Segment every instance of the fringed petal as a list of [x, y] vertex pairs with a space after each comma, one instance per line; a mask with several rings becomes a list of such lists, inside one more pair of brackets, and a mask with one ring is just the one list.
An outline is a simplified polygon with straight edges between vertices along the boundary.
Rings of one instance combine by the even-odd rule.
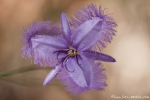
[[[112, 38], [115, 34], [117, 25], [115, 21], [109, 14], [105, 14], [100, 5], [98, 9], [94, 4], [91, 4], [89, 5], [88, 6], [83, 8], [79, 11], [78, 10], [75, 14], [75, 18], [71, 17], [70, 24], [71, 25], [73, 30], [77, 28], [79, 26], [87, 21], [92, 19], [96, 17], [100, 17], [98, 18], [102, 19], [102, 25], [99, 26], [100, 29], [101, 27], [101, 32], [99, 33], [96, 34], [103, 34], [99, 36], [99, 41], [96, 41], [98, 42], [94, 45], [93, 46], [94, 49], [97, 50], [97, 48], [101, 50], [102, 48], [106, 47], [106, 44], [111, 42]], [[92, 37], [90, 38], [94, 40], [96, 38], [92, 38]]]
[[23, 42], [25, 46], [22, 49], [23, 53], [23, 57], [29, 57], [34, 59], [34, 63], [39, 65], [42, 66], [42, 65], [49, 66], [54, 66], [56, 63], [57, 57], [56, 59], [56, 54], [52, 53], [56, 50], [60, 49], [67, 48], [67, 42], [60, 36], [60, 32], [58, 26], [56, 25], [50, 26], [51, 22], [47, 21], [49, 22], [38, 22], [40, 23], [33, 22], [29, 27], [24, 30], [24, 35], [23, 39], [22, 43]]
[[[83, 92], [88, 91], [92, 89], [101, 90], [103, 90], [106, 85], [106, 81], [105, 83], [106, 77], [104, 73], [105, 69], [100, 66], [101, 64], [99, 63], [95, 64], [89, 61], [86, 57], [82, 56], [82, 60], [79, 61], [80, 65], [81, 63], [82, 70], [77, 64], [71, 65], [71, 63], [69, 62], [67, 63], [70, 63], [70, 66], [66, 66], [73, 69], [75, 69], [74, 72], [69, 72], [69, 71], [65, 69], [60, 72], [58, 76], [59, 78], [66, 87], [67, 91], [71, 92], [73, 96], [81, 94]], [[83, 78], [85, 80], [79, 80]], [[84, 83], [86, 82], [86, 84], [82, 84]]]

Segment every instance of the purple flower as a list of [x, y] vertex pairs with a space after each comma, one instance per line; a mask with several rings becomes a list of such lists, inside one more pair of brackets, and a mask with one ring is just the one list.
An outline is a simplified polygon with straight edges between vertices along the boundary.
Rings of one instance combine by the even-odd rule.
[[98, 9], [92, 4], [85, 8], [75, 14], [76, 18], [72, 18], [69, 23], [65, 13], [61, 13], [61, 28], [57, 25], [51, 25], [51, 22], [41, 22], [37, 23], [35, 22], [31, 24], [28, 28], [24, 30], [24, 38], [23, 42], [25, 45], [22, 50], [23, 50], [23, 57], [27, 56], [34, 59], [34, 63], [42, 66], [42, 65], [54, 67], [48, 74], [45, 79], [43, 84], [44, 86], [49, 83], [57, 76], [67, 88], [67, 91], [71, 92], [74, 96], [88, 90], [94, 89], [101, 90], [106, 86], [106, 76], [103, 71], [105, 70], [102, 66], [101, 61], [111, 62], [115, 62], [115, 59], [109, 55], [97, 52], [106, 46], [106, 43], [111, 41], [114, 34], [115, 36], [115, 29], [114, 29], [117, 25], [113, 19], [109, 16], [105, 14], [101, 9], [101, 7]]

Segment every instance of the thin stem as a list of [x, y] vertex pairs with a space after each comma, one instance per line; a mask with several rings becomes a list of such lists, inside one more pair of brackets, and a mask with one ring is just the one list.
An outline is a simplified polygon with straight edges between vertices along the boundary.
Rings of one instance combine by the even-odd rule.
[[43, 69], [32, 65], [30, 66], [22, 67], [14, 69], [8, 71], [0, 72], [0, 78], [3, 77], [11, 76], [17, 74], [31, 71]]

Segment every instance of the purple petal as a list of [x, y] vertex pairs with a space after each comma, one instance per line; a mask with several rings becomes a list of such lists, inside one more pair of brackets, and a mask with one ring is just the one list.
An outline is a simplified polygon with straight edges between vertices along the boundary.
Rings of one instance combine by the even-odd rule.
[[70, 41], [71, 32], [70, 28], [67, 18], [66, 14], [64, 13], [62, 13], [61, 16], [61, 20], [62, 32], [64, 39], [66, 39], [69, 43]]
[[[94, 18], [91, 20], [89, 20], [85, 22], [78, 27], [73, 31], [72, 39], [73, 41], [73, 45], [74, 47], [78, 47], [84, 40], [87, 36], [88, 35], [91, 33], [95, 32], [95, 29], [96, 25], [100, 22], [100, 19], [98, 18]], [[96, 32], [99, 31], [101, 30], [97, 30]]]
[[53, 66], [58, 62], [54, 62], [58, 59], [55, 58], [57, 57], [56, 53], [53, 52], [56, 51], [60, 49], [64, 49], [68, 47], [68, 45], [65, 40], [60, 37], [53, 37], [44, 35], [42, 36], [43, 35], [38, 35], [34, 37], [31, 40], [32, 45], [32, 49], [34, 53], [34, 59], [35, 63], [41, 65], [43, 61], [45, 65], [49, 65], [52, 66], [53, 64]]
[[82, 52], [82, 54], [91, 59], [95, 60], [99, 60], [107, 62], [116, 62], [116, 60], [112, 57], [109, 55], [97, 52], [91, 51], [85, 51], [87, 52]]
[[90, 62], [86, 57], [82, 55], [82, 61], [81, 58], [79, 62], [81, 65], [82, 69], [77, 65], [75, 60], [73, 59], [75, 58], [73, 58], [69, 60], [68, 59], [68, 64], [71, 66], [66, 66], [71, 70], [69, 71], [74, 70], [74, 72], [70, 72], [67, 70], [62, 70], [58, 75], [59, 79], [63, 81], [61, 82], [67, 87], [67, 91], [71, 92], [73, 96], [74, 95], [77, 95], [82, 93], [83, 92], [88, 91], [92, 89], [100, 90], [104, 90], [103, 89], [106, 85], [105, 79], [106, 81], [106, 75], [105, 77], [104, 71], [105, 69], [101, 67], [99, 67], [100, 65], [100, 63], [95, 64], [94, 62]]
[[[69, 58], [67, 65], [69, 71], [74, 71], [72, 72], [68, 72], [70, 77], [71, 77], [74, 82], [81, 87], [87, 87], [88, 86], [90, 82], [90, 78], [92, 78], [89, 76], [93, 74], [90, 73], [92, 68], [90, 67], [92, 66], [87, 66], [90, 68], [86, 68], [84, 69], [85, 71], [84, 73], [83, 71], [78, 65], [75, 59], [76, 58]], [[84, 74], [87, 74], [88, 73], [89, 74], [88, 77]]]
[[[94, 4], [91, 4], [86, 7], [83, 7], [81, 10], [76, 12], [75, 14], [75, 18], [72, 17], [70, 23], [71, 27], [74, 29], [78, 28], [81, 25], [87, 21], [93, 19], [91, 18], [97, 17], [101, 19], [102, 19], [102, 23], [101, 24], [100, 29], [102, 29], [101, 33], [97, 33], [102, 35], [99, 36], [101, 37], [97, 37], [99, 38], [99, 42], [98, 40], [97, 42], [93, 47], [97, 48], [97, 47], [101, 49], [107, 46], [106, 45], [106, 44], [111, 42], [112, 38], [115, 34], [116, 33], [116, 29], [117, 25], [115, 21], [110, 15], [111, 14], [105, 14], [100, 5], [98, 9]], [[89, 38], [93, 40], [96, 38], [92, 37], [94, 38]]]
[[23, 52], [23, 57], [27, 57], [34, 58], [34, 63], [40, 65], [40, 66], [44, 65], [53, 66], [57, 63], [56, 54], [53, 54], [54, 51], [59, 49], [66, 48], [67, 48], [67, 42], [59, 35], [60, 33], [59, 28], [54, 25], [52, 26], [51, 27], [50, 22], [43, 22], [35, 23], [34, 21], [34, 23], [30, 25], [27, 29], [24, 30], [24, 36], [23, 43], [26, 45], [22, 48]]
[[61, 64], [59, 65], [54, 67], [48, 74], [45, 79], [43, 83], [44, 86], [49, 84], [56, 76], [62, 67]]
[[37, 35], [31, 39], [32, 44], [32, 48], [35, 48], [39, 46], [39, 45], [43, 45], [56, 49], [66, 48], [67, 46], [67, 42], [63, 39], [60, 37], [55, 37], [44, 35]]
[[83, 36], [83, 38], [79, 45], [78, 49], [79, 51], [83, 51], [88, 49], [95, 45], [96, 43], [96, 41], [97, 43], [99, 39], [102, 35], [102, 30], [103, 32], [102, 27], [102, 22], [97, 23], [96, 25], [92, 27], [92, 29], [88, 31], [88, 32], [85, 36], [84, 38]]

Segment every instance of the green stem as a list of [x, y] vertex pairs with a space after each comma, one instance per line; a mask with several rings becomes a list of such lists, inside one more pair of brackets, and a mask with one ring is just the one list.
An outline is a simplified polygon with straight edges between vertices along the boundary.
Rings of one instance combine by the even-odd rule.
[[[22, 67], [14, 69], [7, 71], [2, 72], [1, 70], [0, 74], [0, 78], [3, 77], [11, 76], [17, 74], [26, 72], [35, 70], [39, 70], [43, 68], [41, 68], [36, 66], [31, 65], [31, 66]], [[50, 68], [45, 68], [48, 69], [50, 70]]]

